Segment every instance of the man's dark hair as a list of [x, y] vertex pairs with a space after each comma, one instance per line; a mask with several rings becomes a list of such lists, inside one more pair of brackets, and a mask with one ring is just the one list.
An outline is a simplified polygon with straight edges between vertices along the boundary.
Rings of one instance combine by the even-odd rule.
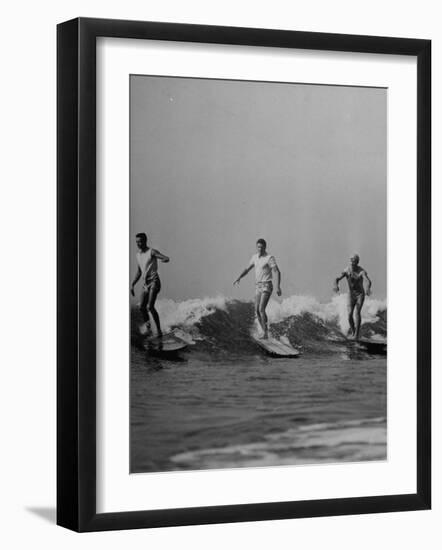
[[262, 244], [266, 249], [267, 245], [266, 241], [262, 238], [261, 238], [257, 240], [256, 244]]
[[141, 239], [145, 242], [147, 242], [147, 237], [146, 233], [142, 232], [136, 234], [136, 238], [140, 238]]

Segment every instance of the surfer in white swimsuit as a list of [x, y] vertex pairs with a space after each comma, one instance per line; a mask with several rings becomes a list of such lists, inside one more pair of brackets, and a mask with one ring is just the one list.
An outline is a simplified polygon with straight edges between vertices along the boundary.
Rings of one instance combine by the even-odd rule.
[[140, 330], [145, 334], [151, 332], [149, 317], [149, 313], [151, 314], [156, 326], [158, 336], [162, 336], [160, 321], [158, 313], [155, 307], [155, 301], [161, 289], [161, 284], [158, 272], [158, 260], [165, 263], [169, 262], [169, 258], [158, 251], [147, 246], [147, 235], [139, 232], [136, 236], [136, 243], [138, 250], [136, 255], [138, 266], [135, 276], [131, 285], [131, 294], [135, 297], [134, 287], [141, 277], [143, 285], [140, 297], [139, 310], [143, 318], [144, 323]]
[[[359, 258], [358, 254], [354, 254], [350, 259], [350, 266], [345, 269], [335, 281], [334, 290], [337, 294], [339, 291], [339, 281], [346, 278], [349, 287], [348, 302], [348, 320], [350, 327], [350, 334], [355, 340], [359, 340], [361, 323], [361, 310], [365, 299], [365, 295], [370, 296], [372, 283], [365, 269], [359, 266]], [[367, 282], [367, 290], [364, 289], [364, 278]]]
[[281, 281], [281, 273], [276, 263], [275, 257], [267, 253], [266, 248], [266, 241], [259, 238], [256, 244], [257, 253], [253, 255], [248, 265], [234, 282], [233, 285], [238, 285], [240, 281], [251, 269], [255, 268], [255, 280], [256, 284], [255, 301], [255, 309], [257, 318], [262, 330], [262, 339], [268, 339], [268, 319], [266, 313], [266, 308], [273, 290], [272, 273], [275, 272], [277, 279], [277, 295], [281, 296], [282, 293], [280, 285]]

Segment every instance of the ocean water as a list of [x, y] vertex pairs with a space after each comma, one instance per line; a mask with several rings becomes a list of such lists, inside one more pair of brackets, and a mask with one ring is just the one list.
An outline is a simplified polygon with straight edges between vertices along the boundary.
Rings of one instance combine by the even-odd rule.
[[[345, 297], [338, 297], [328, 304], [320, 304], [314, 298], [294, 296], [280, 302], [272, 301], [268, 310], [273, 334], [287, 339], [302, 352], [300, 357], [292, 359], [276, 358], [265, 355], [250, 337], [256, 329], [252, 303], [219, 297], [179, 302], [160, 300], [158, 306], [165, 330], [174, 330], [190, 344], [185, 351], [172, 357], [154, 357], [144, 350], [138, 331], [139, 318], [135, 309], [132, 313], [132, 336], [130, 382], [130, 456], [131, 472], [153, 472], [177, 470], [192, 470], [376, 460], [385, 460], [387, 452], [386, 400], [387, 358], [381, 355], [372, 355], [347, 345], [341, 336], [346, 330]], [[386, 305], [382, 302], [367, 300], [364, 310], [362, 335], [373, 338], [386, 337], [387, 329]]]

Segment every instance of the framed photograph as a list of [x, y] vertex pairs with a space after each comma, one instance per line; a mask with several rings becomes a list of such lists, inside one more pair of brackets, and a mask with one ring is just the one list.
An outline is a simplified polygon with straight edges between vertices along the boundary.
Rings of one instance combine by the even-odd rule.
[[58, 25], [58, 424], [57, 523], [77, 532], [428, 509], [431, 505], [430, 211], [431, 45], [429, 40], [81, 18]]

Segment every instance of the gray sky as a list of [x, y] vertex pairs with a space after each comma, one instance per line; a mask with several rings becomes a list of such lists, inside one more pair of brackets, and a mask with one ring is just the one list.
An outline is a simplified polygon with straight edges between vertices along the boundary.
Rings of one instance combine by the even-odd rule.
[[[161, 296], [180, 300], [220, 294], [242, 298], [254, 296], [254, 278], [252, 273], [242, 280], [240, 289], [233, 289], [232, 284], [255, 251], [256, 238], [264, 237], [281, 270], [283, 295], [310, 294], [323, 301], [331, 296], [332, 279], [345, 268], [352, 253], [358, 252], [373, 282], [374, 296], [386, 298], [386, 261], [387, 91], [383, 89], [159, 77], [131, 76], [131, 222], [130, 233], [147, 232], [150, 244], [172, 258], [170, 264], [159, 264], [163, 287]], [[135, 241], [131, 241], [131, 270], [135, 272]]]

